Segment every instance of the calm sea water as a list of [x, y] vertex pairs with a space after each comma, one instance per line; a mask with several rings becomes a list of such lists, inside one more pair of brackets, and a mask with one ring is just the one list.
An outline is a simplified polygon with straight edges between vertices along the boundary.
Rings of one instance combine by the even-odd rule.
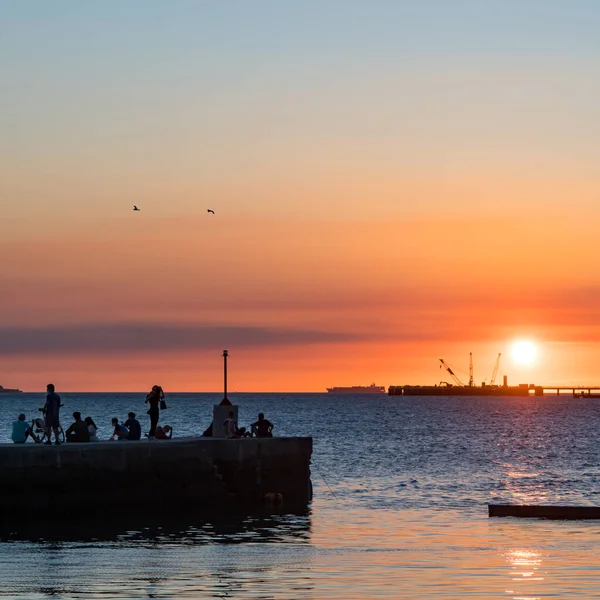
[[[426, 398], [329, 396], [322, 394], [232, 394], [230, 398], [240, 405], [240, 424], [250, 424], [261, 410], [275, 423], [277, 435], [310, 435], [314, 436], [313, 477], [316, 498], [306, 514], [203, 521], [201, 515], [177, 523], [127, 523], [99, 529], [92, 522], [64, 535], [37, 529], [37, 524], [14, 523], [15, 533], [0, 540], [0, 596], [26, 598], [236, 598], [241, 599], [508, 598], [521, 600], [600, 597], [600, 522], [564, 522], [487, 518], [488, 502], [587, 504], [600, 506], [600, 400], [550, 396], [542, 398]], [[94, 418], [103, 437], [111, 435], [110, 417], [124, 418], [130, 409], [146, 418], [142, 394], [63, 394], [63, 423], [75, 409]], [[174, 425], [175, 435], [199, 434], [209, 424], [212, 405], [222, 397], [217, 394], [169, 394], [161, 422]], [[21, 410], [31, 417], [43, 403], [43, 394], [1, 397], [0, 441], [8, 441], [11, 422]]]

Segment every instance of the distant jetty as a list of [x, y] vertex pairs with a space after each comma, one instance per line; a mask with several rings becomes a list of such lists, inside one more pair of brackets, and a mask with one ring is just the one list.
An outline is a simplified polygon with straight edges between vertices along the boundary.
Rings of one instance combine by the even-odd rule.
[[452, 368], [443, 358], [439, 359], [440, 365], [448, 374], [454, 383], [442, 381], [437, 385], [394, 385], [389, 387], [388, 394], [392, 396], [443, 396], [447, 397], [456, 396], [498, 396], [502, 397], [511, 396], [518, 397], [543, 396], [548, 392], [555, 392], [558, 396], [564, 391], [571, 391], [574, 398], [600, 398], [600, 386], [578, 385], [572, 386], [538, 385], [531, 383], [522, 383], [515, 386], [509, 386], [507, 376], [503, 375], [503, 385], [495, 385], [502, 353], [498, 353], [489, 383], [483, 382], [480, 387], [474, 384], [473, 357], [471, 352], [469, 358], [469, 375], [468, 384], [463, 383]]
[[441, 384], [439, 385], [414, 385], [390, 386], [388, 394], [392, 396], [443, 396], [447, 397], [456, 396], [498, 396], [503, 397], [510, 396], [519, 397], [552, 395], [567, 396], [566, 391], [574, 398], [589, 399], [600, 399], [600, 386], [562, 386], [527, 384], [520, 384], [516, 386], [500, 385], [486, 385], [478, 386]]
[[515, 386], [501, 385], [463, 386], [447, 384], [448, 385], [420, 386], [416, 385], [390, 386], [389, 391], [389, 396], [397, 396], [401, 395], [408, 396], [528, 396], [532, 394], [536, 396], [543, 396], [543, 387], [532, 384], [522, 384]]
[[4, 388], [1, 384], [0, 387], [0, 393], [22, 393], [22, 390], [18, 389]]

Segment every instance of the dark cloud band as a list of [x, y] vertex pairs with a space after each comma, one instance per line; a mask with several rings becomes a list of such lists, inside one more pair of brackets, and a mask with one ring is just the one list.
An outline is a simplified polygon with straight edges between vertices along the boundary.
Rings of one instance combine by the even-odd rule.
[[149, 323], [88, 324], [46, 327], [0, 327], [0, 355], [29, 355], [53, 353], [115, 353], [133, 351], [159, 351], [198, 350], [231, 347], [258, 347], [288, 345], [302, 345], [358, 341], [365, 339], [362, 335], [314, 330], [300, 330], [280, 328], [208, 326], [193, 324], [180, 325]]

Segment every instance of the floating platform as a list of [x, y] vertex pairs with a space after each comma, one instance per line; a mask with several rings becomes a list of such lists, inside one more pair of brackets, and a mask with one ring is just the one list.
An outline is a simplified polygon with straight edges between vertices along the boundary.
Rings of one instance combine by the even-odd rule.
[[306, 507], [312, 496], [310, 469], [312, 438], [253, 438], [227, 439], [190, 437], [168, 440], [110, 441], [91, 443], [67, 443], [60, 446], [47, 446], [40, 444], [0, 444], [0, 523], [18, 523], [23, 517], [34, 521], [49, 518], [86, 516], [119, 517], [165, 514], [179, 515], [187, 513], [197, 516], [214, 512], [247, 510], [270, 505], [287, 510]]
[[572, 520], [591, 519], [600, 520], [600, 507], [590, 506], [522, 505], [488, 505], [489, 517], [504, 517], [535, 518], [565, 520]]

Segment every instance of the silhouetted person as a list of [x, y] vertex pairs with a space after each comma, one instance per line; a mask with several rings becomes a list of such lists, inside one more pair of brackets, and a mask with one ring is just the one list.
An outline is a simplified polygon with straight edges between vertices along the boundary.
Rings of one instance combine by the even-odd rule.
[[162, 428], [159, 424], [156, 428], [155, 435], [156, 439], [163, 439], [161, 440], [171, 439], [173, 431], [171, 426], [166, 425]]
[[226, 438], [233, 438], [237, 437], [237, 426], [234, 414], [234, 411], [229, 411], [228, 417], [222, 422], [226, 429]]
[[133, 441], [141, 439], [141, 426], [138, 420], [135, 418], [136, 416], [134, 412], [128, 412], [128, 420], [123, 424], [127, 428], [129, 432], [127, 438], [129, 440], [133, 440]]
[[127, 439], [129, 434], [129, 430], [125, 426], [119, 422], [118, 418], [112, 418], [112, 423], [114, 430], [110, 440], [121, 439]]
[[153, 385], [151, 392], [147, 396], [145, 402], [149, 404], [149, 409], [147, 413], [150, 417], [150, 429], [148, 435], [149, 438], [155, 438], [155, 432], [159, 419], [159, 407], [161, 399], [164, 398], [164, 393], [161, 387], [157, 385]]
[[272, 431], [274, 426], [271, 422], [264, 418], [264, 413], [259, 413], [257, 422], [251, 424], [251, 432], [257, 437], [272, 437]]
[[52, 384], [47, 384], [47, 395], [45, 405], [43, 410], [45, 417], [45, 426], [47, 438], [46, 445], [51, 445], [51, 431], [54, 431], [55, 437], [55, 444], [58, 445], [60, 444], [58, 437], [59, 433], [59, 413], [61, 401], [60, 396], [55, 393], [55, 386]]
[[81, 418], [80, 412], [74, 412], [73, 415], [74, 421], [65, 432], [65, 437], [68, 442], [90, 442], [90, 436], [87, 424]]
[[91, 442], [98, 442], [99, 440], [97, 433], [97, 427], [95, 423], [92, 418], [89, 416], [84, 419], [84, 421], [88, 428], [89, 437]]
[[28, 437], [31, 437], [37, 444], [41, 441], [35, 434], [32, 426], [26, 419], [25, 414], [21, 413], [16, 421], [13, 422], [12, 429], [12, 434], [11, 438], [14, 443], [25, 443]]

